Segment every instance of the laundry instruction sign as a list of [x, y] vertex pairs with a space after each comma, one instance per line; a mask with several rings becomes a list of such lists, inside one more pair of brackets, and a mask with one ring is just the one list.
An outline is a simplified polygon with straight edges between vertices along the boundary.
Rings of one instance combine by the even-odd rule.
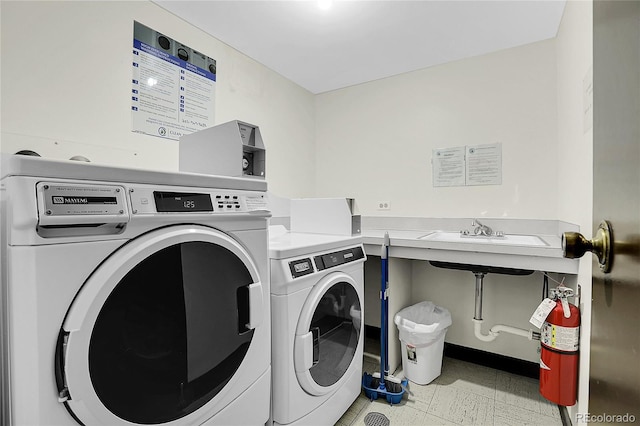
[[502, 147], [500, 143], [435, 149], [432, 152], [432, 181], [434, 187], [465, 186], [494, 185], [500, 185], [502, 181]]
[[177, 140], [182, 136], [214, 125], [214, 107], [216, 72], [216, 61], [209, 57], [161, 33], [134, 21], [131, 105], [133, 131], [164, 138]]

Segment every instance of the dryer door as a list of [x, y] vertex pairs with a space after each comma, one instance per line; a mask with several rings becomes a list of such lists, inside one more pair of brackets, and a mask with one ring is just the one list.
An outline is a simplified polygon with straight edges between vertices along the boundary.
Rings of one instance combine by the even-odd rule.
[[355, 357], [358, 345], [362, 345], [362, 294], [353, 278], [344, 273], [337, 272], [327, 276], [314, 286], [303, 307], [297, 327], [294, 348], [294, 362], [296, 375], [300, 384], [306, 392], [312, 395], [321, 395], [331, 392], [342, 384], [346, 378], [345, 374], [356, 361]]
[[240, 244], [225, 234], [207, 227], [182, 225], [158, 229], [125, 244], [102, 263], [84, 284], [69, 310], [60, 335], [56, 360], [61, 403], [65, 402], [70, 412], [83, 424], [173, 424], [200, 424], [221, 408], [214, 398], [230, 386], [251, 344], [255, 329], [263, 315], [263, 293], [258, 271], [250, 256]]

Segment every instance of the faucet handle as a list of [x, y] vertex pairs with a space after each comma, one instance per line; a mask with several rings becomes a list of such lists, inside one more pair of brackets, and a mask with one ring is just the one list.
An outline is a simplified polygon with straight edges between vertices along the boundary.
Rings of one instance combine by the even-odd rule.
[[482, 224], [479, 220], [474, 218], [473, 220], [472, 218], [472, 226], [478, 226], [482, 227], [486, 226]]

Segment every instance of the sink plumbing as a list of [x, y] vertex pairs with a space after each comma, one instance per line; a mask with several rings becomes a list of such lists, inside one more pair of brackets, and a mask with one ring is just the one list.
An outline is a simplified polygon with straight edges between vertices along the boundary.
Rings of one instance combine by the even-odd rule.
[[473, 236], [492, 237], [504, 237], [504, 231], [494, 231], [488, 226], [483, 224], [479, 221], [473, 218], [471, 226], [473, 227], [473, 234], [468, 230], [461, 230], [460, 233], [462, 237], [468, 236], [469, 237]]
[[473, 320], [475, 337], [484, 342], [490, 342], [496, 339], [502, 331], [503, 332], [508, 333], [524, 337], [530, 340], [540, 340], [540, 333], [536, 332], [531, 329], [528, 330], [501, 324], [494, 325], [486, 335], [482, 333], [481, 328], [483, 323], [482, 314], [483, 282], [485, 275], [483, 272], [474, 272], [476, 279], [475, 302], [475, 310]]
[[483, 319], [482, 315], [483, 305], [483, 293], [484, 279], [487, 273], [495, 273], [513, 275], [530, 275], [535, 271], [498, 267], [494, 267], [466, 264], [459, 264], [443, 262], [429, 261], [433, 266], [445, 268], [471, 271], [475, 277], [475, 306], [474, 315], [472, 320], [474, 324], [474, 334], [477, 339], [486, 342], [490, 342], [496, 339], [502, 333], [507, 333], [524, 337], [530, 340], [540, 340], [541, 334], [531, 329], [524, 329], [502, 324], [497, 324], [491, 327], [488, 334], [482, 334]]

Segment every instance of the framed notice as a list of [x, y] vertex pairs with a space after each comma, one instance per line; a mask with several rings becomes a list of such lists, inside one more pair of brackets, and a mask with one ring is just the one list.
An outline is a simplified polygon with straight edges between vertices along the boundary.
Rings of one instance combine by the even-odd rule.
[[132, 131], [169, 139], [177, 140], [182, 136], [214, 125], [214, 104], [215, 98], [216, 64], [215, 60], [159, 32], [134, 21], [131, 106], [132, 114]]

